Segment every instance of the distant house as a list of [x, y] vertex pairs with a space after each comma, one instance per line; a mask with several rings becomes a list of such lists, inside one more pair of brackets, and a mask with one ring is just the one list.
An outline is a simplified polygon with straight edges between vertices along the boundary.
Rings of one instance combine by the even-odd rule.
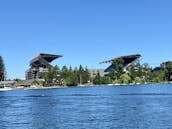
[[125, 72], [128, 72], [130, 67], [135, 65], [140, 61], [138, 60], [142, 57], [141, 56], [140, 54], [136, 54], [134, 55], [130, 55], [118, 57], [113, 59], [101, 62], [100, 64], [105, 63], [110, 63], [111, 65], [107, 68], [105, 70], [106, 73], [110, 71], [111, 69], [116, 70], [116, 67], [113, 63], [114, 61], [120, 58], [123, 59], [124, 63], [123, 62], [123, 67]]
[[103, 77], [105, 74], [104, 69], [89, 69], [90, 76], [93, 77], [94, 77], [98, 74]]
[[33, 81], [35, 80], [22, 80], [18, 81], [15, 85], [17, 87], [29, 87], [33, 86], [35, 82]]
[[33, 81], [35, 80], [21, 80], [19, 81], [1, 81], [0, 84], [0, 88], [14, 88], [23, 87], [24, 88], [33, 86], [35, 82]]
[[15, 87], [16, 81], [1, 81], [0, 84], [0, 88], [11, 88]]

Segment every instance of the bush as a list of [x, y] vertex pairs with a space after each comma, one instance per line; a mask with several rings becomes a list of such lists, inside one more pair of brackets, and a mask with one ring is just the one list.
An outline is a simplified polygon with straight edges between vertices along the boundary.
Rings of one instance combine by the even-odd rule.
[[112, 83], [110, 78], [105, 76], [103, 77], [101, 77], [101, 83], [104, 84], [111, 84]]
[[77, 86], [78, 84], [78, 79], [77, 74], [73, 73], [72, 73], [67, 77], [66, 82], [67, 86]]
[[129, 75], [127, 74], [122, 74], [120, 77], [120, 82], [123, 84], [129, 84], [131, 79]]

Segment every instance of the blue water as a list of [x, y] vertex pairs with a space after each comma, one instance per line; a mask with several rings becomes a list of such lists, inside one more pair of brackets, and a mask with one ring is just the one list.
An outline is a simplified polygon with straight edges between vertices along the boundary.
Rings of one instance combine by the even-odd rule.
[[0, 92], [0, 129], [172, 129], [172, 84], [160, 84], [158, 85], [127, 86], [113, 86], [91, 87], [76, 87], [60, 89], [34, 90], [21, 90]]

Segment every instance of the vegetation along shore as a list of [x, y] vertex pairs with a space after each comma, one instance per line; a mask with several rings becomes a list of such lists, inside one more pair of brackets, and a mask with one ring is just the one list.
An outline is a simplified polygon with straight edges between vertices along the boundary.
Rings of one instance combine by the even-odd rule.
[[[120, 57], [113, 60], [112, 64], [114, 67], [112, 68], [107, 72], [103, 75], [102, 75], [98, 72], [94, 75], [91, 76], [90, 71], [90, 69], [81, 65], [78, 67], [72, 68], [71, 66], [67, 66], [65, 65], [61, 68], [58, 66], [51, 66], [43, 73], [42, 78], [43, 79], [36, 79], [29, 81], [30, 85], [28, 84], [23, 84], [27, 82], [20, 79], [8, 80], [6, 78], [6, 71], [4, 62], [2, 56], [0, 56], [0, 81], [2, 82], [9, 81], [13, 81], [13, 86], [9, 86], [10, 88], [15, 89], [20, 89], [24, 88], [22, 86], [25, 88], [30, 88], [30, 86], [33, 88], [44, 88], [46, 87], [53, 88], [69, 86], [80, 86], [101, 85], [114, 85], [143, 84], [158, 83], [162, 83], [171, 82], [172, 80], [172, 61], [169, 61], [161, 63], [159, 67], [153, 68], [150, 67], [148, 63], [140, 64], [140, 62], [134, 62], [132, 66], [131, 64], [126, 70], [124, 66], [125, 62], [124, 57]], [[5, 83], [1, 83], [1, 88], [4, 88]]]

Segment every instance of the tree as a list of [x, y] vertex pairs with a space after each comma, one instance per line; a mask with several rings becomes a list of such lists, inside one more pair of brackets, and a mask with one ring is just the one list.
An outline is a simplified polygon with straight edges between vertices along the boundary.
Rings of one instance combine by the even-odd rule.
[[117, 58], [117, 59], [113, 61], [113, 65], [115, 66], [115, 70], [117, 77], [118, 80], [123, 73], [124, 71], [124, 67], [123, 63], [124, 65], [124, 60], [121, 58]]
[[77, 69], [78, 80], [80, 84], [84, 84], [89, 82], [88, 81], [90, 80], [90, 75], [89, 71], [87, 67], [85, 68], [83, 68], [82, 64], [81, 66], [80, 64], [79, 69], [74, 68], [76, 69], [75, 72]]
[[79, 83], [82, 84], [83, 84], [83, 76], [84, 70], [82, 66], [82, 65], [79, 66], [78, 75]]
[[50, 67], [47, 72], [44, 73], [43, 76], [44, 79], [46, 84], [52, 83], [56, 83], [57, 84], [61, 82], [60, 73], [60, 69], [57, 65], [53, 67], [53, 66]]
[[131, 79], [129, 75], [127, 74], [122, 74], [120, 77], [120, 79], [121, 83], [125, 84], [129, 84]]
[[144, 63], [141, 68], [142, 79], [144, 79], [141, 81], [148, 82], [150, 81], [151, 74], [153, 73], [151, 73], [152, 69], [150, 67], [148, 63]]
[[164, 82], [165, 81], [166, 75], [164, 74], [166, 74], [164, 70], [163, 69], [157, 72], [152, 72], [151, 76], [151, 80], [150, 81], [155, 83]]
[[69, 76], [69, 71], [67, 66], [63, 66], [61, 72], [61, 77], [65, 79]]
[[129, 74], [130, 73], [131, 80], [134, 81], [135, 81], [135, 78], [140, 78], [140, 70], [138, 68], [137, 70], [133, 67], [131, 67], [130, 70]]
[[104, 76], [105, 77], [101, 77], [101, 83], [104, 84], [111, 84], [111, 80], [110, 77]]
[[2, 56], [0, 56], [0, 81], [4, 81], [6, 77], [5, 70], [5, 66]]
[[172, 81], [172, 61], [167, 61], [169, 62], [166, 62], [161, 65], [163, 68], [165, 72], [166, 80], [167, 81]]
[[57, 75], [60, 74], [60, 69], [56, 64], [53, 68], [53, 74]]
[[88, 69], [87, 66], [84, 70], [82, 77], [83, 84], [88, 83], [88, 82], [90, 79], [90, 74]]
[[58, 84], [59, 85], [63, 85], [63, 82], [61, 81], [63, 81], [61, 77], [61, 70], [60, 69], [57, 65], [52, 68], [53, 76], [53, 82]]
[[152, 74], [151, 70], [152, 72], [152, 70], [147, 63], [142, 64], [144, 65], [137, 64], [137, 67], [133, 66], [130, 68], [129, 74], [131, 78], [131, 81], [134, 83], [136, 83], [137, 80], [139, 80], [138, 84], [139, 83], [141, 82], [139, 81], [146, 82], [150, 82]]
[[44, 73], [43, 76], [44, 79], [46, 84], [51, 83], [52, 83], [55, 76], [53, 69], [53, 67], [50, 67], [47, 72]]
[[143, 81], [139, 78], [141, 77], [135, 77], [133, 81], [134, 84], [139, 84]]
[[110, 69], [109, 73], [108, 74], [108, 78], [109, 76], [111, 80], [116, 80], [117, 79], [115, 70], [114, 69]]
[[103, 84], [101, 82], [101, 77], [99, 73], [98, 73], [93, 80], [93, 83], [97, 85]]
[[70, 74], [66, 79], [66, 82], [67, 86], [77, 86], [78, 84], [78, 80], [77, 73], [73, 72], [71, 73]]

